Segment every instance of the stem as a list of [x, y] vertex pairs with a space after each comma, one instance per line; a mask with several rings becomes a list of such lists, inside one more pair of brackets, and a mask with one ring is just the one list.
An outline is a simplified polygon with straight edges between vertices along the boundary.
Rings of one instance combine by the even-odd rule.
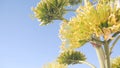
[[75, 12], [77, 10], [73, 9], [66, 9], [66, 11], [70, 11]]
[[105, 43], [104, 47], [106, 58], [105, 56], [106, 60], [106, 68], [111, 68], [110, 63], [110, 54], [109, 56], [110, 52], [109, 49], [109, 45], [107, 41], [105, 41]]
[[105, 68], [105, 61], [104, 63], [105, 57], [104, 52], [101, 46], [98, 47], [98, 46], [93, 47], [95, 48], [98, 58], [100, 64], [100, 68]]
[[84, 0], [84, 5], [87, 6], [87, 0]]
[[59, 19], [63, 21], [66, 22], [70, 22], [68, 20], [62, 17], [62, 18]]
[[[116, 37], [120, 32], [120, 31], [118, 31], [112, 35], [112, 37]], [[113, 39], [110, 39], [106, 42], [110, 43], [112, 40]]]
[[111, 54], [114, 47], [117, 42], [120, 38], [120, 34], [115, 40], [112, 45], [110, 49], [110, 54]]
[[120, 0], [116, 0], [117, 5], [117, 9], [119, 9], [120, 7]]
[[87, 65], [91, 67], [92, 68], [96, 68], [94, 65], [86, 61], [79, 61], [79, 63], [82, 63]]
[[104, 44], [104, 41], [101, 41], [95, 38], [92, 38], [92, 41], [96, 41], [96, 43], [100, 43], [98, 44], [102, 45]]

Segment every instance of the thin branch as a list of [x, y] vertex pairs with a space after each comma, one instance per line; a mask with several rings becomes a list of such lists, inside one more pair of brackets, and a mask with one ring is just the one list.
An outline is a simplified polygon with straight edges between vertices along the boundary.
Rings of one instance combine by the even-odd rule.
[[73, 9], [65, 9], [65, 11], [70, 11], [75, 12], [77, 10]]
[[66, 22], [70, 22], [68, 20], [62, 17], [62, 18], [59, 19], [63, 21]]
[[84, 5], [87, 6], [87, 0], [84, 0]]
[[110, 49], [110, 54], [111, 54], [114, 47], [117, 42], [120, 38], [120, 34], [115, 40], [112, 45]]
[[67, 61], [71, 61], [75, 64], [76, 63], [85, 64], [91, 67], [92, 68], [96, 68], [94, 65], [86, 61], [74, 60], [69, 60]]
[[[120, 32], [120, 31], [118, 31], [112, 35], [112, 37], [116, 37]], [[110, 43], [112, 40], [113, 39], [110, 39], [106, 42]]]
[[96, 68], [94, 65], [86, 61], [79, 61], [79, 63], [86, 64], [92, 68]]

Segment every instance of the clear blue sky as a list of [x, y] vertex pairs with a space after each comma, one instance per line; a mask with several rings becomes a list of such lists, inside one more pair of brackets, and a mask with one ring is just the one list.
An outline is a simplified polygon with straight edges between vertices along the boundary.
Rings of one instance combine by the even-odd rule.
[[[55, 21], [55, 23], [47, 26], [39, 26], [39, 22], [35, 19], [36, 20], [31, 20], [30, 15], [34, 13], [31, 11], [31, 7], [36, 5], [39, 1], [40, 0], [0, 0], [0, 68], [42, 68], [42, 65], [48, 62], [51, 62], [55, 60], [59, 53], [59, 47], [61, 43], [61, 42], [58, 36], [58, 32], [60, 23], [60, 21]], [[99, 66], [94, 48], [89, 44], [85, 44], [84, 48], [79, 49], [83, 52], [87, 54], [86, 55], [88, 58], [89, 56], [88, 61], [94, 64], [96, 64], [97, 68]], [[119, 51], [120, 46], [120, 42], [118, 42], [116, 48], [113, 49], [117, 51], [112, 52], [115, 54], [112, 54], [113, 57], [119, 55], [120, 55], [120, 49]], [[90, 67], [83, 65], [76, 65], [72, 66], [69, 66], [69, 68], [90, 68]]]

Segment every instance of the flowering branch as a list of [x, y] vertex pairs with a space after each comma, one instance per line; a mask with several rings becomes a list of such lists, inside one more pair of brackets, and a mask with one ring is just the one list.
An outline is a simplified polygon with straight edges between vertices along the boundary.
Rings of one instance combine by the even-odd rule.
[[96, 68], [94, 65], [86, 61], [79, 61], [79, 63], [86, 64], [92, 68]]
[[115, 40], [112, 45], [110, 49], [110, 54], [111, 54], [114, 47], [117, 42], [120, 38], [120, 34]]
[[[86, 59], [85, 55], [78, 51], [74, 51], [74, 49], [78, 48], [84, 45], [85, 43], [90, 42], [94, 47], [96, 51], [100, 65], [100, 68], [111, 68], [110, 55], [116, 43], [120, 37], [120, 36], [117, 35], [120, 34], [120, 12], [119, 7], [120, 9], [120, 4], [116, 3], [113, 3], [111, 7], [111, 1], [113, 0], [98, 0], [97, 3], [98, 4], [91, 4], [91, 2], [87, 0], [83, 0], [84, 6], [80, 6], [77, 10], [72, 9], [68, 9], [64, 8], [67, 7], [69, 5], [75, 5], [81, 3], [81, 0], [47, 0], [43, 1], [43, 0], [39, 3], [38, 3], [37, 7], [33, 8], [34, 13], [36, 18], [40, 21], [42, 25], [46, 25], [53, 22], [53, 20], [61, 20], [63, 21], [60, 29], [60, 37], [62, 40], [62, 46], [66, 46], [67, 44], [68, 50], [69, 51], [65, 50], [65, 52], [61, 53], [57, 61], [62, 64], [68, 64], [66, 65], [72, 64], [83, 63], [88, 65], [92, 67], [92, 68], [96, 68], [95, 66], [87, 62], [86, 63]], [[64, 18], [64, 14], [65, 14], [70, 11], [71, 12], [77, 11], [77, 15], [71, 19], [70, 20], [70, 21]], [[117, 36], [118, 36], [114, 41], [112, 44], [112, 45], [110, 49], [110, 44], [113, 39], [111, 39], [111, 34], [113, 38]], [[103, 37], [104, 42], [99, 38]], [[119, 2], [118, 1], [118, 0], [115, 1]], [[71, 50], [68, 49], [70, 48]], [[64, 38], [64, 42], [63, 40]], [[114, 2], [115, 0], [113, 1]]]
[[[112, 37], [116, 37], [120, 32], [120, 31], [118, 31], [112, 35]], [[113, 39], [110, 39], [106, 42], [110, 43], [112, 40]]]

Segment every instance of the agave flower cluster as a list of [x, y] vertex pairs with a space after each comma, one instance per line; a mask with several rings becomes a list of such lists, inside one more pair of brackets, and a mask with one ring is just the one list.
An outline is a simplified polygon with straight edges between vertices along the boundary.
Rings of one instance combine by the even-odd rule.
[[79, 51], [70, 50], [66, 50], [68, 51], [63, 51], [65, 52], [61, 53], [57, 60], [60, 64], [68, 64], [66, 65], [72, 64], [76, 64], [80, 62], [78, 61], [85, 61], [86, 59], [85, 55]]
[[64, 8], [64, 6], [67, 4], [67, 0], [61, 1], [63, 0], [43, 0], [37, 4], [37, 7], [33, 8], [34, 14], [35, 12], [35, 17], [38, 18], [38, 19], [41, 23], [41, 25], [45, 25], [52, 22], [52, 20], [55, 20], [63, 17], [61, 16], [65, 13]]
[[[89, 0], [84, 0], [84, 5], [79, 7], [75, 12], [76, 12], [76, 16], [70, 19], [70, 21], [66, 20], [63, 15], [67, 12], [65, 11], [71, 11], [71, 9], [67, 9], [67, 6], [71, 5], [75, 5], [80, 3], [83, 1], [81, 0], [41, 0], [33, 10], [36, 18], [41, 22], [41, 25], [46, 25], [53, 22], [53, 20], [60, 20], [64, 21], [62, 23], [59, 31], [61, 40], [62, 40], [62, 44], [61, 48], [63, 52], [60, 54], [57, 60], [57, 62], [48, 64], [43, 67], [44, 68], [67, 68], [67, 65], [72, 64], [84, 63], [92, 67], [93, 68], [95, 68], [95, 66], [85, 61], [86, 59], [85, 55], [82, 53], [78, 51], [75, 51], [75, 48], [78, 48], [84, 45], [85, 43], [90, 42], [95, 46], [96, 52], [97, 53], [100, 64], [100, 68], [110, 68], [110, 65], [112, 62], [112, 68], [120, 68], [120, 57], [115, 58], [110, 64], [110, 52], [111, 53], [113, 48], [119, 37], [115, 38], [115, 42], [114, 40], [112, 46], [110, 49], [109, 45], [114, 37], [116, 37], [120, 32], [120, 4], [118, 4], [117, 0], [116, 1], [115, 3], [115, 0], [97, 0], [97, 4], [92, 4], [94, 3], [87, 1]], [[105, 46], [100, 46], [103, 45]], [[60, 63], [57, 63], [58, 62]]]
[[103, 40], [107, 40], [111, 39], [111, 36], [110, 35], [120, 30], [120, 9], [116, 7], [116, 4], [114, 3], [113, 2], [112, 7], [110, 3], [106, 2], [100, 2], [95, 6], [89, 2], [87, 2], [85, 6], [80, 6], [77, 10], [77, 16], [73, 18], [68, 22], [67, 23], [65, 22], [62, 23], [60, 31], [60, 36], [63, 41], [63, 46], [65, 46], [66, 42], [65, 40], [69, 41], [69, 47], [72, 48], [76, 48], [80, 47], [87, 42], [91, 40], [91, 37], [93, 34], [99, 38], [102, 36], [105, 39]]
[[114, 58], [112, 61], [112, 68], [120, 68], [120, 57], [116, 57], [118, 58]]
[[49, 63], [43, 66], [43, 68], [67, 68], [67, 65], [56, 63], [58, 62], [52, 62], [54, 63]]
[[45, 25], [53, 22], [53, 20], [62, 20], [63, 19], [63, 15], [67, 12], [66, 11], [65, 7], [69, 5], [75, 5], [81, 2], [81, 0], [41, 0], [34, 9], [33, 7], [32, 9], [34, 12], [35, 17], [39, 20], [38, 21], [42, 22], [41, 23], [41, 25]]

